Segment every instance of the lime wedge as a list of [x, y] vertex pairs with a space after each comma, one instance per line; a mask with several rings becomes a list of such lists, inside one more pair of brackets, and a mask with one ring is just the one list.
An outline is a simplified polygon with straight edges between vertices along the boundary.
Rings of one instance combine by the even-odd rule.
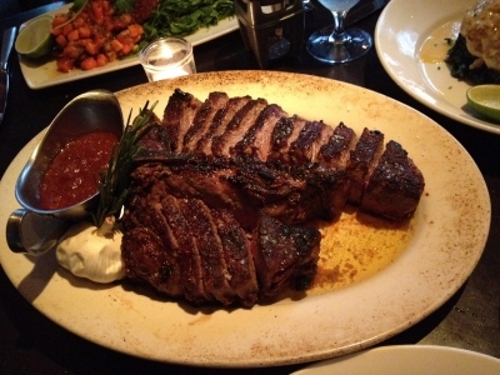
[[488, 84], [490, 85], [480, 85], [469, 88], [466, 94], [468, 104], [474, 111], [488, 119], [500, 122], [500, 85]]
[[51, 33], [52, 17], [48, 15], [44, 15], [31, 20], [26, 26], [20, 30], [15, 43], [15, 49], [19, 54], [28, 58], [34, 59], [42, 57], [49, 53], [52, 47], [53, 39]]

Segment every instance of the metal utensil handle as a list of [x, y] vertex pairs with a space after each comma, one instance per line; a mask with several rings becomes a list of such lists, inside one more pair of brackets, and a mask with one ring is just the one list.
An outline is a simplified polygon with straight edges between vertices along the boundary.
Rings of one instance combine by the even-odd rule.
[[4, 32], [2, 40], [2, 46], [0, 56], [0, 64], [1, 64], [0, 68], [4, 70], [8, 69], [7, 68], [8, 61], [10, 52], [14, 44], [15, 39], [17, 30], [17, 27], [11, 27]]

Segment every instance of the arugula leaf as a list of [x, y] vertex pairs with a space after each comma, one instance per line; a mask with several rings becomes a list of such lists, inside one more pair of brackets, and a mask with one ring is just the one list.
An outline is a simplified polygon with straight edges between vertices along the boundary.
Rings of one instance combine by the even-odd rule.
[[215, 25], [221, 20], [229, 17], [234, 16], [235, 12], [233, 0], [161, 0], [159, 5], [152, 15], [143, 25], [145, 32], [145, 39], [149, 41], [162, 37], [171, 36], [184, 36], [192, 34], [202, 27], [207, 27]]
[[133, 11], [134, 7], [135, 0], [115, 0], [115, 7], [119, 14], [120, 13], [130, 13]]

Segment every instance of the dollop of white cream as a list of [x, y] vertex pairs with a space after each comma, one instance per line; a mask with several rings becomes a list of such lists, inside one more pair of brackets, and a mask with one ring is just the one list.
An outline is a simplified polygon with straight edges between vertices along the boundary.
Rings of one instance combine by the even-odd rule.
[[121, 254], [121, 242], [123, 235], [119, 230], [115, 229], [104, 232], [88, 222], [79, 222], [72, 226], [62, 237], [56, 249], [56, 256], [59, 264], [77, 276], [91, 280], [98, 283], [109, 283], [113, 281], [121, 279], [125, 276], [124, 265]]

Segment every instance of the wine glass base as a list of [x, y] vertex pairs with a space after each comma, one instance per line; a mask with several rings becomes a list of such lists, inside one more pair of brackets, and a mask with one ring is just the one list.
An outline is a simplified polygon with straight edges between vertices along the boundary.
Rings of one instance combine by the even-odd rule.
[[307, 41], [306, 48], [310, 55], [319, 61], [330, 64], [336, 64], [345, 63], [356, 59], [364, 55], [369, 51], [373, 44], [372, 39], [369, 33], [363, 30], [356, 28], [351, 28], [344, 31], [344, 43], [332, 43], [329, 39], [332, 32], [332, 28], [327, 28], [313, 33]]

